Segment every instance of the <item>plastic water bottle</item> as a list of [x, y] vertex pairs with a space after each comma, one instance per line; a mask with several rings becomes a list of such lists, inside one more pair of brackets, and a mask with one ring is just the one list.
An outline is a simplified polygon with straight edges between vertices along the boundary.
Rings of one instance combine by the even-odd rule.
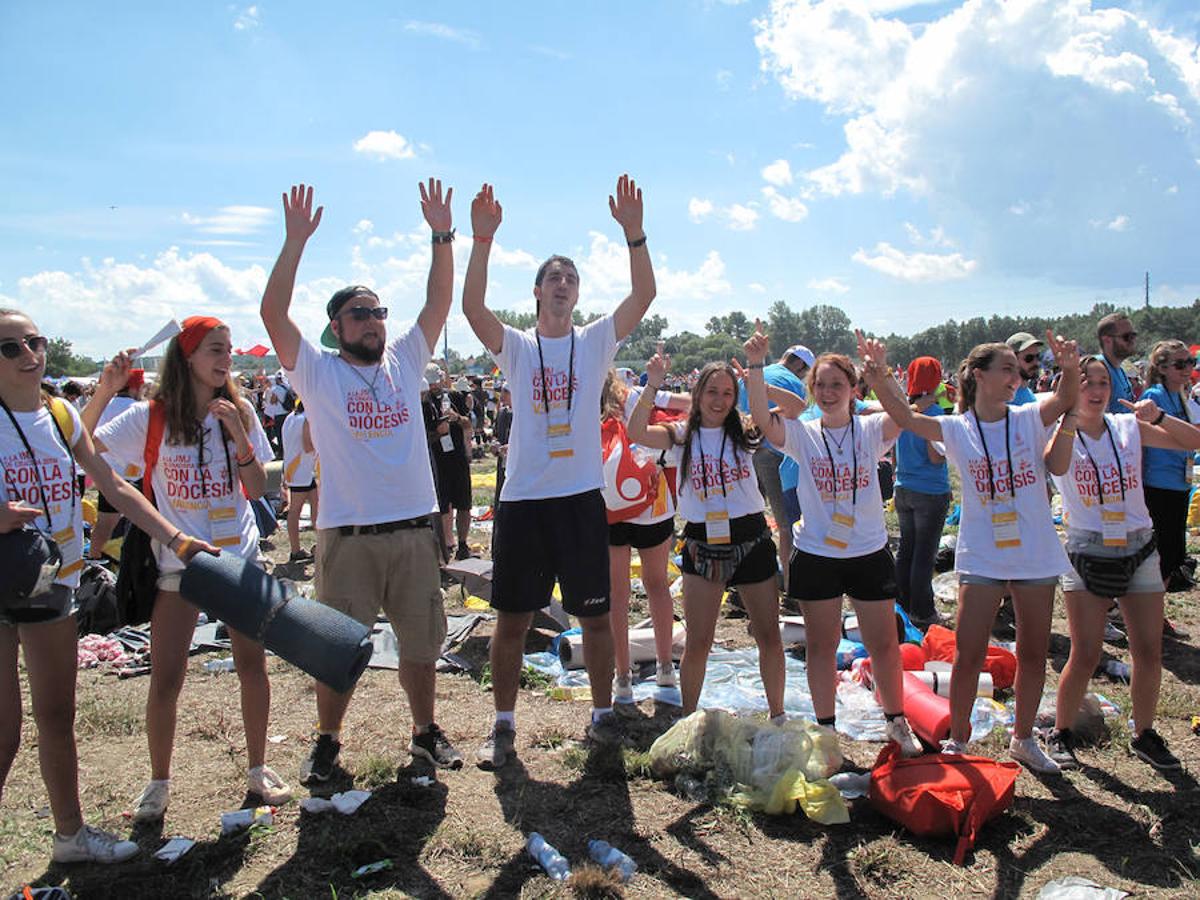
[[602, 840], [593, 839], [588, 843], [589, 854], [594, 861], [604, 869], [616, 869], [622, 882], [628, 882], [636, 871], [637, 867], [635, 861], [623, 852]]
[[215, 659], [206, 661], [203, 666], [204, 670], [211, 673], [226, 672], [231, 672], [236, 671], [235, 661], [233, 657], [222, 659]]
[[529, 835], [527, 846], [527, 850], [542, 867], [551, 878], [557, 881], [563, 881], [570, 877], [569, 865], [566, 859], [536, 831]]

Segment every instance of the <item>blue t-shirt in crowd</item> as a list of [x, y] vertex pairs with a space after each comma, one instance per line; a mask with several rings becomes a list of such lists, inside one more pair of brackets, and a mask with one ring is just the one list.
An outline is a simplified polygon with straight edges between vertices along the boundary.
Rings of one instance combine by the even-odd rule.
[[[897, 467], [895, 485], [919, 493], [934, 495], [947, 494], [951, 491], [947, 464], [944, 460], [940, 463], [931, 462], [927, 451], [928, 441], [909, 431], [901, 432], [896, 444]], [[945, 415], [940, 406], [936, 401], [923, 414], [933, 417]], [[1013, 405], [1018, 405], [1016, 397]]]
[[[1122, 367], [1112, 365], [1106, 357], [1100, 356], [1109, 372], [1111, 387], [1110, 399], [1107, 409], [1108, 413], [1126, 413], [1130, 411], [1119, 403], [1121, 399], [1133, 402], [1134, 398], [1132, 387], [1128, 377]], [[1162, 405], [1157, 399], [1156, 404]], [[1169, 409], [1167, 414], [1171, 414]]]
[[[1143, 446], [1143, 480], [1146, 485], [1160, 489], [1187, 491], [1192, 486], [1187, 478], [1188, 467], [1192, 465], [1192, 454], [1187, 451], [1177, 451]], [[1142, 395], [1143, 399], [1150, 399], [1167, 414], [1186, 421], [1193, 421], [1185, 407], [1183, 398], [1177, 393], [1171, 393], [1160, 383], [1148, 388]]]
[[[794, 491], [798, 483], [799, 475], [799, 465], [796, 460], [784, 455], [780, 468], [780, 478], [783, 491]], [[801, 420], [811, 420], [820, 418], [822, 414], [821, 408], [814, 403], [808, 407], [800, 417]], [[868, 404], [860, 400], [856, 400], [855, 414], [861, 414], [870, 408]]]
[[[804, 382], [783, 364], [776, 363], [766, 366], [763, 371], [765, 384], [788, 390], [802, 399], [806, 399], [807, 394]], [[738, 408], [744, 413], [749, 414], [748, 393], [743, 383], [739, 382], [738, 387], [739, 391]], [[763, 446], [782, 457], [782, 452], [768, 442], [764, 441]]]
[[1016, 391], [1010, 405], [1015, 406], [1019, 406], [1029, 404], [1037, 401], [1037, 397], [1027, 384], [1022, 383]]

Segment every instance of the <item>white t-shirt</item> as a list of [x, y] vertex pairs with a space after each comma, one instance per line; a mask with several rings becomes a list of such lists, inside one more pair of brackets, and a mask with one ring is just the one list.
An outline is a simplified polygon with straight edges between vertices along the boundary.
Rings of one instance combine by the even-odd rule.
[[[236, 462], [237, 451], [233, 440], [222, 441], [219, 420], [209, 412], [201, 424], [202, 441], [191, 445], [168, 444], [168, 427], [164, 429], [157, 462], [150, 477], [156, 506], [162, 515], [177, 529], [221, 547], [222, 551], [234, 553], [248, 560], [257, 560], [259, 533], [253, 511], [242, 490]], [[138, 402], [107, 424], [97, 429], [95, 435], [119, 460], [143, 459], [151, 408], [148, 402]], [[249, 441], [259, 461], [273, 458], [270, 444], [256, 416], [250, 415]], [[160, 572], [165, 574], [182, 570], [186, 565], [171, 550], [153, 541]]]
[[[1069, 564], [1053, 523], [1045, 484], [1043, 455], [1048, 435], [1041, 418], [1039, 403], [1007, 408], [1010, 440], [1006, 452], [1005, 419], [982, 424], [987, 450], [986, 455], [975, 413], [940, 417], [947, 459], [959, 470], [962, 484], [962, 516], [956, 551], [956, 570], [961, 573], [1006, 580], [1054, 577], [1068, 571]], [[1020, 540], [1016, 546], [998, 546], [992, 516], [1016, 513], [1015, 531]], [[1015, 504], [1009, 488], [1009, 453], [1012, 460], [1012, 486], [1015, 493]], [[986, 461], [991, 454], [991, 478]], [[991, 500], [994, 485], [995, 503]]]
[[305, 452], [303, 444], [303, 430], [306, 419], [305, 413], [292, 412], [284, 421], [282, 429], [283, 456], [284, 464], [283, 473], [285, 484], [290, 487], [307, 487], [314, 482], [316, 465], [316, 452]]
[[[881, 415], [854, 415], [847, 426], [823, 431], [821, 419], [805, 420], [783, 419], [786, 437], [782, 452], [799, 463], [799, 476], [796, 489], [803, 517], [792, 526], [794, 547], [817, 556], [846, 559], [869, 555], [886, 546], [888, 538], [878, 480], [878, 460], [887, 449], [882, 432], [887, 417]], [[854, 518], [847, 540], [827, 543], [835, 514]]]
[[[603, 383], [617, 349], [614, 320], [611, 314], [574, 330], [574, 382], [570, 382], [572, 336], [539, 339], [546, 370], [539, 372], [539, 342], [534, 330], [522, 332], [505, 325], [501, 353], [491, 354], [512, 389], [513, 417], [505, 479], [500, 500], [509, 501], [563, 497], [603, 488], [603, 477], [599, 407]], [[560, 421], [570, 424], [570, 432], [566, 442], [571, 455], [551, 458], [550, 425]], [[549, 397], [543, 398], [543, 383]]]
[[[752, 452], [736, 449], [733, 442], [727, 439], [723, 428], [702, 428], [693, 433], [687, 472], [679, 467], [677, 479], [679, 512], [686, 522], [704, 524], [708, 512], [726, 511], [730, 520], [762, 512], [765, 506], [752, 465]], [[677, 441], [682, 440], [687, 423], [679, 422], [674, 425]]]
[[[1133, 414], [1106, 414], [1105, 418], [1110, 430], [1097, 440], [1090, 439], [1079, 430], [1074, 441], [1070, 465], [1064, 476], [1052, 475], [1053, 480], [1063, 499], [1064, 523], [1069, 529], [1102, 532], [1102, 511], [1125, 511], [1125, 531], [1132, 531], [1152, 528], [1152, 522], [1145, 503], [1141, 473], [1142, 463], [1142, 448], [1137, 420]], [[1097, 467], [1103, 492], [1103, 505], [1099, 501]], [[1114, 443], [1120, 458], [1119, 465], [1113, 451]], [[1124, 483], [1124, 501], [1122, 497], [1122, 476]]]
[[[144, 457], [123, 461], [109, 451], [100, 454], [114, 471], [127, 480], [135, 480], [141, 477]], [[101, 427], [114, 419], [137, 402], [133, 398], [126, 396], [115, 396], [109, 402], [100, 416], [97, 427]]]
[[283, 400], [287, 392], [287, 388], [280, 384], [276, 384], [264, 393], [264, 413], [272, 418], [286, 415], [286, 410], [283, 405]]
[[420, 401], [420, 383], [432, 353], [419, 324], [389, 343], [379, 366], [354, 367], [334, 353], [322, 353], [306, 340], [301, 341], [295, 369], [288, 376], [303, 400], [313, 444], [321, 462], [322, 492], [317, 519], [318, 529], [352, 525], [367, 525], [414, 518], [436, 512], [437, 504]]
[[[51, 519], [48, 525], [43, 511], [32, 524], [45, 534], [57, 537], [64, 563], [56, 583], [72, 588], [78, 588], [81, 568], [66, 564], [81, 559], [83, 530], [82, 502], [75, 492], [71, 461], [50, 413], [43, 405], [34, 412], [12, 411], [36, 458], [37, 470], [7, 414], [0, 412], [0, 500], [14, 502], [40, 510], [44, 509], [38, 478], [39, 471]], [[64, 402], [73, 423], [69, 433], [73, 450], [83, 433], [83, 426], [75, 406]], [[69, 537], [64, 531], [70, 529]]]

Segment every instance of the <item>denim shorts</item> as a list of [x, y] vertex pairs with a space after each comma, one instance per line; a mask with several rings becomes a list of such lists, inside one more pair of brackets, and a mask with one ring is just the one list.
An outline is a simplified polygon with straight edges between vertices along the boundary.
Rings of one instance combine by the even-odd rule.
[[25, 626], [45, 624], [60, 621], [74, 614], [76, 610], [74, 589], [60, 584], [53, 584], [45, 595], [38, 595], [38, 608], [36, 619], [21, 614], [29, 611], [24, 609], [19, 612], [0, 609], [0, 627], [9, 626]]
[[[1131, 555], [1146, 545], [1154, 536], [1153, 528], [1128, 532], [1126, 547], [1105, 546], [1101, 532], [1069, 530], [1066, 547], [1068, 554], [1082, 554], [1086, 556], [1106, 558], [1118, 558]], [[1127, 589], [1127, 594], [1161, 592], [1163, 588], [1159, 554], [1156, 550], [1149, 555], [1134, 572]], [[1073, 568], [1061, 577], [1061, 585], [1064, 592], [1088, 591], [1082, 578]]]
[[1002, 587], [1007, 585], [1028, 586], [1038, 586], [1057, 585], [1059, 581], [1059, 576], [1051, 576], [1039, 578], [1023, 578], [1001, 579], [980, 575], [965, 573], [959, 573], [959, 583], [964, 584]]

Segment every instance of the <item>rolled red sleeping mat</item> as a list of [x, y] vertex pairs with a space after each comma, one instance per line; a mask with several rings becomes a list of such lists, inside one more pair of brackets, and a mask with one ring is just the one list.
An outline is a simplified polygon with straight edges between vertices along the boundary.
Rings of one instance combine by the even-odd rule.
[[186, 600], [232, 628], [251, 638], [337, 692], [344, 693], [354, 686], [369, 662], [373, 649], [369, 628], [341, 612], [298, 594], [295, 589], [235, 554], [223, 553], [216, 557], [202, 553], [193, 558], [182, 574], [180, 593]]
[[937, 694], [912, 672], [904, 671], [903, 676], [903, 711], [914, 733], [932, 747], [937, 748], [942, 740], [949, 736], [951, 715], [949, 700]]

